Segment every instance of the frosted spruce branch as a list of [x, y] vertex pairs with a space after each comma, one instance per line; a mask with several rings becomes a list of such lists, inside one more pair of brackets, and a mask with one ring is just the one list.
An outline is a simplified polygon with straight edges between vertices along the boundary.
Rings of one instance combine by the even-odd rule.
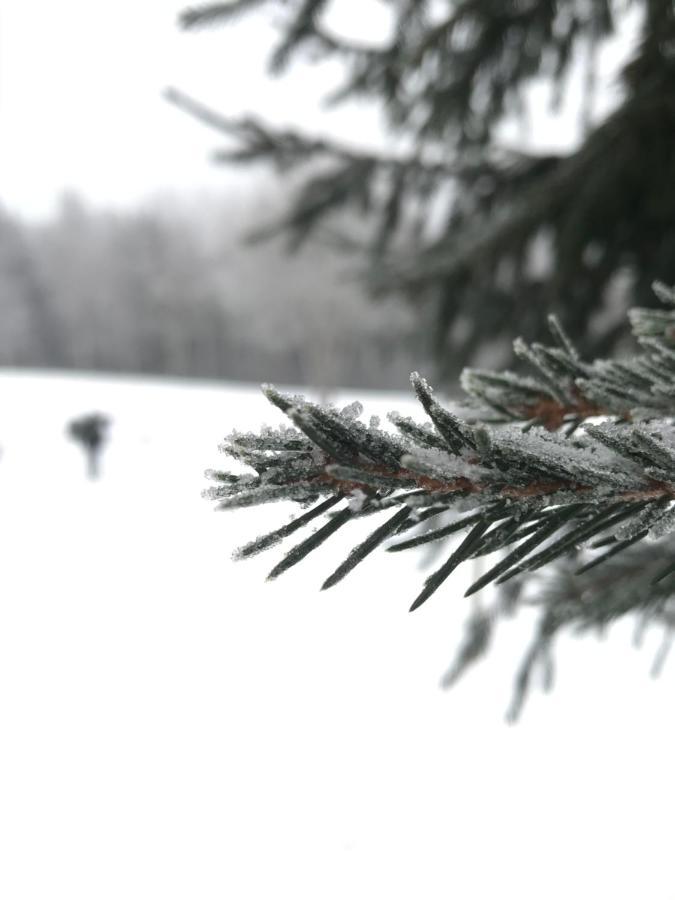
[[[488, 407], [497, 415], [490, 418], [492, 422], [525, 421], [528, 426], [541, 425], [552, 431], [565, 427], [571, 434], [587, 417], [612, 416], [618, 421], [643, 420], [675, 415], [675, 312], [671, 309], [633, 308], [629, 313], [633, 333], [643, 351], [623, 360], [598, 360], [588, 363], [582, 360], [555, 316], [548, 316], [549, 328], [556, 344], [549, 346], [517, 340], [514, 345], [515, 355], [523, 361], [529, 370], [526, 376], [510, 372], [498, 373], [473, 369], [463, 370], [461, 381], [463, 389], [479, 406]], [[653, 286], [654, 292], [663, 303], [672, 307], [675, 303], [675, 291], [657, 282]], [[479, 417], [485, 421], [487, 411], [479, 409]]]
[[254, 470], [256, 475], [211, 474], [217, 483], [208, 494], [222, 510], [288, 499], [315, 506], [295, 522], [242, 548], [238, 555], [247, 556], [271, 546], [325, 513], [326, 524], [291, 550], [271, 571], [272, 578], [292, 567], [339, 528], [356, 518], [391, 509], [395, 513], [328, 578], [324, 588], [337, 582], [389, 536], [406, 532], [421, 520], [429, 520], [454, 509], [460, 514], [456, 521], [392, 545], [391, 550], [404, 550], [469, 528], [467, 536], [441, 568], [430, 576], [412, 608], [422, 604], [463, 560], [518, 545], [467, 590], [472, 593], [494, 580], [501, 582], [536, 569], [598, 535], [612, 534], [611, 546], [592, 561], [594, 565], [650, 534], [667, 533], [675, 522], [675, 429], [666, 424], [604, 423], [587, 426], [583, 433], [571, 438], [541, 430], [525, 432], [519, 426], [469, 426], [438, 405], [424, 379], [413, 376], [414, 387], [434, 426], [433, 430], [395, 414], [390, 417], [399, 434], [391, 434], [374, 422], [367, 426], [357, 419], [355, 406], [340, 411], [266, 388], [267, 397], [290, 417], [296, 428], [267, 429], [259, 435], [233, 434], [222, 449]]
[[[552, 667], [549, 657], [553, 636], [563, 626], [595, 627], [628, 612], [643, 611], [670, 629], [675, 613], [668, 605], [675, 586], [675, 561], [667, 538], [675, 529], [675, 426], [671, 417], [675, 383], [675, 311], [667, 310], [634, 310], [630, 318], [643, 352], [624, 362], [583, 363], [557, 321], [550, 320], [557, 347], [519, 344], [518, 353], [532, 368], [532, 376], [467, 372], [463, 380], [472, 401], [461, 417], [439, 403], [426, 380], [414, 372], [411, 381], [426, 422], [391, 412], [386, 429], [376, 418], [363, 423], [358, 402], [341, 409], [285, 394], [269, 386], [263, 389], [269, 401], [287, 416], [291, 424], [250, 433], [232, 432], [221, 449], [249, 469], [249, 473], [210, 472], [215, 485], [206, 493], [222, 510], [286, 500], [298, 501], [303, 510], [294, 520], [238, 549], [236, 556], [244, 559], [274, 546], [314, 523], [315, 529], [284, 553], [271, 570], [270, 579], [285, 573], [351, 521], [376, 515], [377, 527], [330, 573], [322, 588], [333, 587], [386, 541], [390, 553], [458, 537], [442, 564], [428, 576], [410, 609], [423, 605], [464, 561], [498, 553], [485, 572], [466, 589], [469, 596], [494, 583], [504, 585], [556, 562], [555, 576], [541, 597], [542, 620], [518, 678], [512, 714], [518, 713], [534, 667]], [[466, 638], [445, 683], [450, 684], [486, 650], [508, 594], [502, 590], [491, 608], [478, 607], [468, 624]], [[674, 304], [674, 292], [657, 284], [656, 291], [665, 303]], [[562, 557], [574, 556], [585, 547], [576, 565], [561, 564]]]

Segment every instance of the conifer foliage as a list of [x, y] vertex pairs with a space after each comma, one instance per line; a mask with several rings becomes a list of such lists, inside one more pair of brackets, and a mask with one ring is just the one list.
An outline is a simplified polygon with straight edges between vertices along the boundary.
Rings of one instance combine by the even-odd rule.
[[297, 501], [303, 511], [295, 520], [241, 547], [235, 555], [243, 559], [278, 545], [312, 523], [315, 529], [288, 549], [271, 570], [269, 578], [281, 576], [350, 522], [369, 516], [379, 524], [326, 578], [322, 589], [333, 587], [386, 541], [388, 552], [403, 552], [420, 545], [452, 539], [452, 548], [441, 565], [427, 576], [410, 610], [415, 610], [439, 593], [452, 572], [469, 559], [490, 556], [488, 568], [465, 592], [469, 596], [493, 584], [508, 586], [490, 594], [493, 605], [475, 608], [457, 660], [445, 679], [449, 685], [487, 649], [496, 620], [521, 600], [536, 604], [542, 610], [538, 628], [517, 679], [512, 716], [517, 715], [536, 666], [550, 671], [552, 640], [562, 627], [600, 628], [631, 612], [664, 625], [667, 635], [675, 621], [675, 561], [672, 541], [675, 515], [675, 291], [658, 284], [653, 285], [663, 309], [634, 308], [630, 319], [641, 350], [626, 360], [584, 362], [554, 316], [549, 319], [552, 345], [516, 343], [516, 353], [529, 367], [528, 375], [466, 370], [461, 379], [468, 398], [453, 410], [440, 403], [423, 377], [413, 372], [412, 385], [427, 420], [419, 421], [391, 412], [386, 429], [375, 418], [364, 424], [360, 403], [341, 409], [263, 387], [267, 397], [292, 423], [254, 433], [232, 432], [221, 449], [250, 472], [210, 471], [214, 485], [206, 493], [222, 510], [287, 500]]
[[[385, 154], [271, 125], [252, 116], [231, 119], [175, 91], [171, 99], [227, 136], [230, 144], [216, 156], [223, 162], [268, 162], [285, 171], [308, 165], [308, 173], [279, 227], [299, 243], [334, 212], [351, 208], [371, 218], [366, 277], [374, 291], [400, 293], [414, 303], [431, 302], [438, 326], [434, 329], [440, 378], [454, 378], [460, 366], [472, 362], [486, 338], [521, 333], [528, 340], [545, 340], [540, 308], [559, 314], [586, 355], [608, 354], [621, 333], [620, 304], [653, 306], [650, 281], [675, 282], [675, 5], [669, 0], [466, 0], [386, 0], [392, 19], [391, 32], [372, 43], [347, 40], [330, 27], [332, 10], [359, 5], [345, 0], [233, 0], [196, 6], [183, 12], [182, 26], [192, 29], [228, 23], [254, 11], [274, 16], [281, 30], [270, 57], [270, 70], [279, 74], [298, 56], [313, 60], [335, 59], [343, 63], [345, 77], [330, 101], [365, 98], [381, 109], [400, 152]], [[587, 109], [575, 113], [586, 120], [585, 138], [568, 153], [526, 153], [500, 139], [502, 124], [527, 106], [527, 91], [534, 79], [549, 80], [553, 100], [566, 98], [569, 75], [585, 65]], [[604, 119], [592, 112], [597, 53], [632, 10], [640, 13], [637, 38], [619, 76], [620, 100]]]

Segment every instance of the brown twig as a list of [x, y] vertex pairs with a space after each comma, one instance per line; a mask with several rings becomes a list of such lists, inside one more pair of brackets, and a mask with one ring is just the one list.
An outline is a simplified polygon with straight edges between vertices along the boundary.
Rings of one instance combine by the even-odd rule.
[[[405, 468], [393, 470], [378, 466], [362, 466], [364, 473], [372, 474], [398, 482], [404, 481], [432, 494], [471, 493], [486, 493], [495, 486], [461, 477], [446, 481], [413, 472]], [[592, 486], [583, 483], [564, 480], [534, 481], [525, 486], [507, 485], [498, 490], [498, 496], [516, 499], [549, 496], [560, 491], [583, 493], [592, 490]], [[619, 501], [648, 501], [660, 499], [675, 499], [675, 485], [665, 482], [649, 479], [646, 488], [615, 494], [615, 499]], [[325, 471], [307, 482], [328, 484], [343, 493], [347, 494], [355, 490], [372, 490], [372, 485], [365, 481], [361, 482], [355, 479], [343, 480]], [[329, 459], [326, 464], [332, 464]]]

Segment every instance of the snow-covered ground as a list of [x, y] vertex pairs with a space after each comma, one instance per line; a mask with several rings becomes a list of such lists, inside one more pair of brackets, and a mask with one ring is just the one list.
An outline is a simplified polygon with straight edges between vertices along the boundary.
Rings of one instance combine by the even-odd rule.
[[[489, 659], [449, 694], [437, 686], [461, 634], [465, 571], [413, 616], [406, 611], [423, 576], [411, 556], [374, 554], [339, 587], [321, 594], [317, 588], [358, 535], [353, 529], [274, 583], [263, 582], [280, 549], [242, 564], [229, 560], [234, 547], [286, 519], [288, 508], [215, 514], [201, 495], [204, 468], [223, 462], [215, 450], [226, 431], [279, 420], [257, 390], [133, 380], [4, 373], [0, 375], [0, 896], [5, 900], [175, 900], [291, 898], [295, 900], [558, 898], [675, 898], [670, 817], [675, 739], [673, 667], [656, 683], [647, 677], [656, 634], [643, 652], [634, 651], [627, 623], [604, 642], [569, 640], [558, 648], [558, 681], [553, 696], [533, 695], [518, 726], [503, 723], [513, 675], [530, 629], [519, 622], [505, 629]], [[95, 409], [110, 414], [115, 421], [100, 483], [87, 482], [81, 453], [63, 434], [67, 419]], [[413, 408], [409, 401], [366, 397], [366, 413]]]

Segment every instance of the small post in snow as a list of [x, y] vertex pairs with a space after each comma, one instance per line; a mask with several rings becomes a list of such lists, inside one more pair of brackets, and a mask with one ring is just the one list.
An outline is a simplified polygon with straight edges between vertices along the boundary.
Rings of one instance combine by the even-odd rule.
[[111, 422], [108, 417], [100, 413], [90, 413], [74, 419], [69, 422], [67, 428], [67, 435], [80, 445], [85, 453], [87, 462], [87, 473], [89, 478], [93, 480], [100, 478], [100, 460], [103, 447], [108, 437], [108, 430]]

